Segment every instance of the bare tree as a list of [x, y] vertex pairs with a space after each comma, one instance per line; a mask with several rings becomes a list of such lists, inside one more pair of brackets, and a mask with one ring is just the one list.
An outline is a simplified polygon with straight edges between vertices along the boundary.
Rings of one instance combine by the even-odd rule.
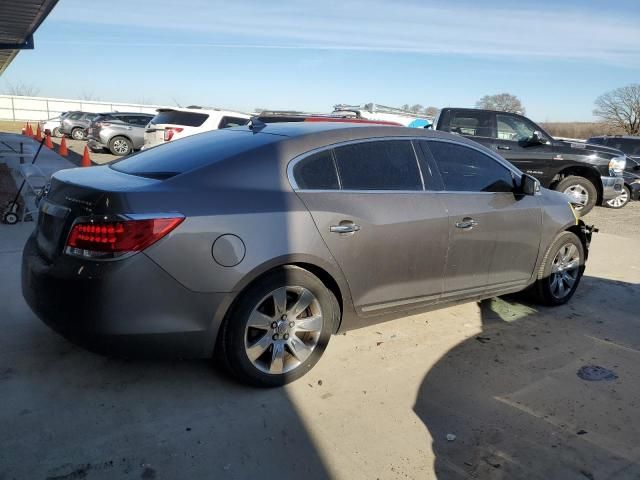
[[429, 106], [424, 109], [424, 112], [425, 116], [430, 117], [434, 117], [438, 114], [439, 110], [438, 108], [433, 106]]
[[409, 111], [410, 107], [410, 105], [408, 104], [404, 104], [400, 107], [402, 110]]
[[422, 111], [424, 107], [420, 104], [413, 104], [408, 110], [414, 113], [418, 113]]
[[479, 100], [476, 104], [476, 107], [484, 109], [501, 111], [514, 113], [525, 114], [525, 109], [517, 96], [507, 93], [499, 93], [501, 94], [490, 95], [486, 95]]
[[89, 101], [98, 101], [101, 99], [96, 95], [94, 94], [94, 90], [85, 90], [83, 89], [80, 95], [80, 99], [82, 100]]
[[621, 129], [629, 135], [640, 135], [640, 84], [632, 84], [606, 93], [598, 97], [595, 102], [594, 115], [599, 117], [611, 128]]
[[22, 82], [12, 83], [7, 80], [5, 90], [9, 95], [20, 96], [36, 96], [40, 92], [40, 88], [32, 84]]

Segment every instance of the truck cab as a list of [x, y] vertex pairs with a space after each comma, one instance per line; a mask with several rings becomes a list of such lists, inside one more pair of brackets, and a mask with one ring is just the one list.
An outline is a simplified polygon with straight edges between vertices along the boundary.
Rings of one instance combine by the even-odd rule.
[[597, 204], [601, 204], [620, 195], [624, 184], [623, 173], [627, 160], [623, 153], [615, 149], [578, 142], [568, 142], [555, 139], [538, 125], [526, 117], [513, 113], [479, 109], [453, 108], [443, 108], [434, 122], [435, 129], [462, 135], [479, 143], [495, 151], [524, 172], [537, 178], [544, 187], [564, 192], [571, 197], [580, 215], [584, 216]]

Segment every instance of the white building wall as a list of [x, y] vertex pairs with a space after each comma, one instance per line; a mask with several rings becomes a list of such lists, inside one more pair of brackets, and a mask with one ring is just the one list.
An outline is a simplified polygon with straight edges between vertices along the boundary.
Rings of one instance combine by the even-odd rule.
[[43, 120], [57, 116], [63, 112], [73, 110], [89, 112], [111, 112], [115, 111], [128, 112], [155, 113], [156, 108], [164, 107], [160, 105], [148, 105], [128, 103], [93, 101], [40, 97], [35, 97], [0, 95], [0, 120], [26, 121]]

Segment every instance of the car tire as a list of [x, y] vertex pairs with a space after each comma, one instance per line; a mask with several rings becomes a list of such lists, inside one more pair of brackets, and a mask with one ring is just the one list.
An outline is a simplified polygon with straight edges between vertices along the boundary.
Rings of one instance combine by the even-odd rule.
[[[241, 382], [260, 387], [277, 387], [298, 379], [310, 370], [319, 360], [329, 341], [339, 318], [339, 307], [334, 295], [317, 277], [308, 271], [295, 266], [287, 266], [268, 273], [251, 284], [238, 298], [221, 327], [217, 356], [221, 357], [227, 369]], [[306, 305], [305, 309], [297, 312]]]
[[596, 205], [598, 194], [596, 187], [590, 180], [584, 177], [576, 176], [567, 176], [555, 186], [555, 190], [562, 192], [575, 199], [578, 203], [582, 204], [582, 207], [575, 207], [576, 212], [582, 217], [588, 214], [593, 208]]
[[60, 127], [55, 127], [52, 132], [52, 135], [57, 138], [60, 138], [64, 136], [64, 135], [61, 130]]
[[131, 153], [133, 149], [133, 145], [131, 141], [127, 138], [122, 136], [117, 136], [112, 138], [109, 142], [108, 147], [110, 152], [114, 155], [119, 156], [123, 156], [127, 155]]
[[618, 196], [610, 200], [604, 202], [604, 206], [608, 208], [616, 209], [620, 209], [626, 206], [629, 202], [631, 194], [630, 190], [625, 184], [623, 187], [622, 193]]
[[80, 128], [81, 127], [77, 127], [72, 129], [71, 133], [71, 137], [76, 140], [83, 140], [87, 139], [85, 134], [84, 129]]
[[[583, 244], [574, 233], [565, 231], [556, 238], [548, 249], [540, 266], [535, 284], [533, 286], [533, 293], [539, 303], [550, 306], [564, 305], [574, 294], [584, 273], [585, 263], [585, 253]], [[573, 268], [568, 267], [573, 264]]]

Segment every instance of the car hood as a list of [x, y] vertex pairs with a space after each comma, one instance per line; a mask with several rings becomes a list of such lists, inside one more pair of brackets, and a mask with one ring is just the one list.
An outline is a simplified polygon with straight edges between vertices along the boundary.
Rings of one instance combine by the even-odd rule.
[[578, 142], [572, 142], [563, 140], [558, 142], [563, 145], [572, 149], [581, 151], [585, 154], [594, 153], [600, 154], [605, 157], [608, 156], [612, 158], [618, 156], [624, 156], [624, 153], [617, 149], [600, 145]]

